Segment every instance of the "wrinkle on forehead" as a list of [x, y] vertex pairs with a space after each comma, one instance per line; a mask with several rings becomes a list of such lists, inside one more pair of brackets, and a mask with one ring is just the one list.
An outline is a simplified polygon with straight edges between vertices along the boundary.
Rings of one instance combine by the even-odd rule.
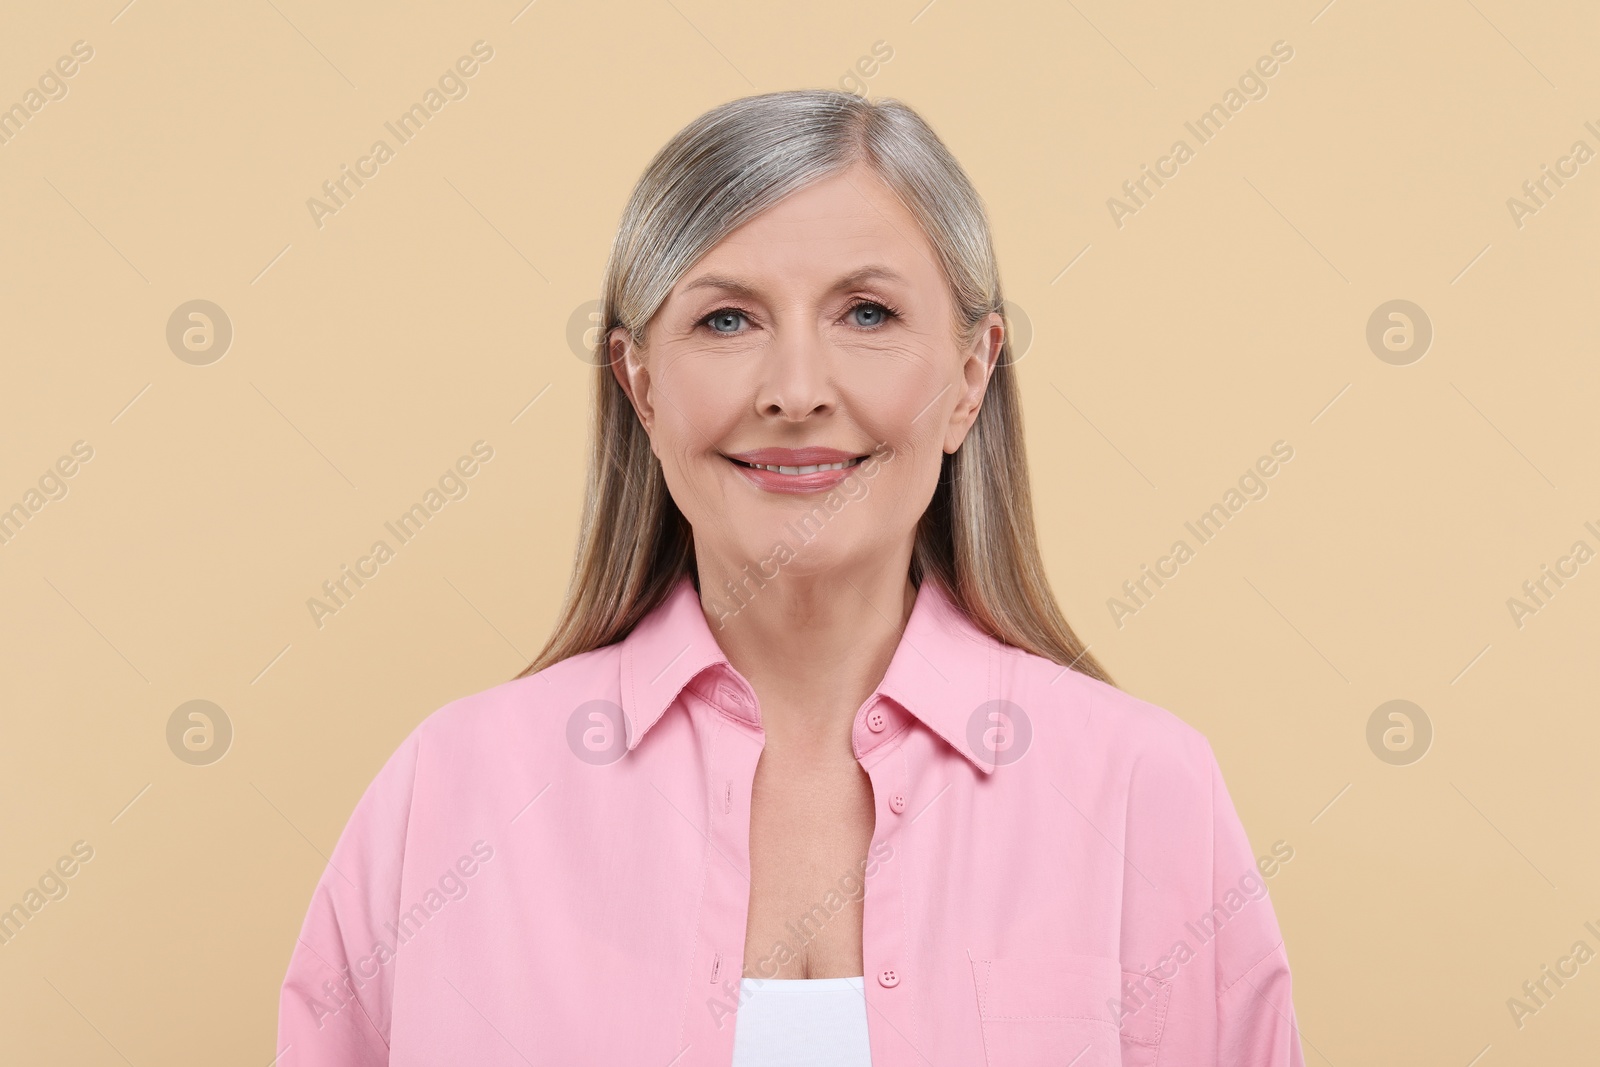
[[[908, 252], [932, 273], [922, 278], [916, 264], [909, 262], [898, 270], [911, 284], [943, 283], [943, 273], [933, 258], [931, 245], [915, 219], [877, 174], [863, 167], [860, 174], [833, 175], [797, 191], [729, 233], [701, 259], [688, 283], [703, 273], [721, 274], [750, 273], [755, 267], [753, 260], [778, 260], [770, 265], [786, 273], [826, 265], [830, 267], [847, 258], [857, 259], [863, 264]], [[772, 257], [773, 248], [791, 249], [793, 256]], [[863, 181], [873, 191], [870, 197], [863, 189]]]

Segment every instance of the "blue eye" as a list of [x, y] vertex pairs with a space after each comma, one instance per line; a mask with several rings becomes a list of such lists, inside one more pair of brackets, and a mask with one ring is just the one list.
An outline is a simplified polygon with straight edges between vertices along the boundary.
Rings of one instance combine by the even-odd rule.
[[897, 313], [884, 305], [871, 301], [862, 301], [852, 306], [851, 313], [856, 313], [865, 310], [872, 316], [876, 316], [876, 321], [863, 322], [858, 319], [855, 324], [869, 328], [880, 326], [890, 318], [896, 317]]
[[[847, 318], [865, 312], [866, 322], [859, 317], [853, 319], [853, 325], [865, 330], [875, 330], [882, 327], [886, 322], [899, 317], [898, 310], [880, 302], [862, 299], [852, 305], [846, 313]], [[699, 325], [710, 328], [712, 332], [722, 336], [734, 336], [740, 332], [739, 323], [748, 318], [747, 313], [735, 307], [726, 307], [716, 310], [699, 321]]]
[[[744, 312], [731, 308], [724, 308], [714, 312], [702, 320], [702, 324], [711, 325], [713, 332], [722, 333], [737, 333], [737, 320], [744, 318]], [[735, 320], [733, 324], [734, 328], [730, 330], [721, 330], [715, 324], [719, 322], [727, 323], [727, 320]]]

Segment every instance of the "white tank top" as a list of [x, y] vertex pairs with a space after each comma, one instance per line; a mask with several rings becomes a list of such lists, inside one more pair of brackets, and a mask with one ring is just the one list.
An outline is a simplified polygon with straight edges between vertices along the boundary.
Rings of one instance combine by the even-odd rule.
[[863, 976], [820, 979], [741, 979], [734, 1043], [733, 1067], [871, 1067]]

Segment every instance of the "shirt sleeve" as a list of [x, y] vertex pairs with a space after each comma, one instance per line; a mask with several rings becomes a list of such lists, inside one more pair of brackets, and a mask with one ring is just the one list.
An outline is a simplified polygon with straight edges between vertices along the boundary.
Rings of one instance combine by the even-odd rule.
[[1207, 746], [1211, 767], [1213, 827], [1213, 886], [1217, 1006], [1217, 1063], [1242, 1067], [1303, 1067], [1303, 1057], [1293, 1003], [1287, 955], [1271, 901], [1242, 824], [1226, 788], [1214, 752]]
[[398, 916], [404, 856], [417, 763], [419, 730], [403, 742], [369, 785], [347, 823], [320, 878], [290, 960], [280, 996], [277, 1067], [376, 1067], [388, 1064], [396, 942], [393, 932]]

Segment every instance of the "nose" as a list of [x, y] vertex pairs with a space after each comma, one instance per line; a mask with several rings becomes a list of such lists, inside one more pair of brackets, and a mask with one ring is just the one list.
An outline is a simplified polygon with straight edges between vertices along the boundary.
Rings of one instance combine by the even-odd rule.
[[756, 400], [757, 412], [763, 416], [799, 421], [835, 410], [838, 401], [834, 378], [835, 367], [831, 351], [814, 326], [804, 327], [791, 324], [782, 330], [763, 355], [762, 376]]

